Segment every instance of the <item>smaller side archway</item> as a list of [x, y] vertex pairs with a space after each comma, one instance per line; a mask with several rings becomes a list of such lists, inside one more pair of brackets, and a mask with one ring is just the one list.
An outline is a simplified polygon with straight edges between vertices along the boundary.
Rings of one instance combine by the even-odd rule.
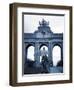
[[34, 45], [33, 47], [32, 45], [28, 47], [27, 50], [27, 60], [34, 61]]
[[25, 43], [24, 48], [24, 54], [25, 58], [24, 62], [25, 64], [28, 60], [33, 61], [34, 61], [34, 43]]
[[57, 66], [58, 62], [61, 61], [61, 47], [58, 45], [56, 45], [53, 47], [52, 54], [53, 66]]

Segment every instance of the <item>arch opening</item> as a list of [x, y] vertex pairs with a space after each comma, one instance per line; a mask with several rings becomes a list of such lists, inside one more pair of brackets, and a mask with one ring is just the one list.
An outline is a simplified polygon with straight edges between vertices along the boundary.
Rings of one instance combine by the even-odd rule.
[[27, 49], [27, 60], [32, 61], [34, 61], [34, 46], [29, 46]]
[[53, 47], [52, 55], [53, 65], [53, 66], [57, 66], [58, 62], [61, 61], [61, 47], [57, 45]]
[[42, 61], [42, 57], [46, 55], [48, 58], [48, 47], [46, 45], [42, 45], [40, 48], [40, 54], [41, 52], [40, 57], [40, 63]]

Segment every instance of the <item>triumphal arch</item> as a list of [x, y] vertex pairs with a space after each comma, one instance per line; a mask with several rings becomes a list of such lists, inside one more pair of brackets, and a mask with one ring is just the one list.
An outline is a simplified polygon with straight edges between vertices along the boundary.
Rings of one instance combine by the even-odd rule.
[[24, 33], [24, 45], [25, 59], [24, 58], [26, 64], [27, 58], [27, 51], [30, 46], [34, 46], [34, 59], [36, 66], [39, 66], [40, 64], [40, 54], [41, 56], [40, 52], [40, 48], [44, 45], [48, 47], [48, 59], [51, 67], [52, 66], [53, 66], [52, 54], [53, 46], [54, 48], [57, 44], [61, 49], [61, 60], [63, 60], [63, 33], [53, 33], [49, 25], [49, 22], [48, 22], [43, 19], [40, 23], [40, 20], [39, 23], [38, 30], [37, 30], [33, 33]]

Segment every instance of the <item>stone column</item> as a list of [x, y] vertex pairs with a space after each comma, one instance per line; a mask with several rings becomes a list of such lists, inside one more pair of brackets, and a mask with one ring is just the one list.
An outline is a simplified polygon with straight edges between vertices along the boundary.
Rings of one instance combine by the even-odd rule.
[[52, 44], [53, 43], [49, 42], [48, 49], [48, 53], [49, 65], [52, 66], [53, 66], [52, 55]]
[[25, 43], [24, 50], [24, 58], [25, 62], [24, 60], [25, 64], [27, 60], [27, 45]]
[[25, 42], [24, 44], [24, 51], [22, 64], [22, 74], [24, 74], [24, 68], [26, 67], [27, 55], [27, 50]]
[[63, 60], [63, 43], [61, 46], [61, 60]]
[[35, 43], [35, 47], [34, 51], [35, 55], [34, 53], [35, 62], [35, 66], [38, 67], [40, 66], [40, 54], [39, 47], [39, 43]]

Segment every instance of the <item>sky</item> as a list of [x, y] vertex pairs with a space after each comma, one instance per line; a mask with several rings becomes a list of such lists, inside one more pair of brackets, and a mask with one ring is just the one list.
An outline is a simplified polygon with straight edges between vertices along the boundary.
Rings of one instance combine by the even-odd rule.
[[51, 29], [54, 33], [64, 33], [64, 25], [65, 27], [64, 22], [64, 16], [52, 16], [48, 15], [50, 16], [46, 15], [24, 15], [24, 32], [27, 33], [34, 33], [34, 31], [38, 30], [39, 22], [40, 21], [42, 21], [42, 19], [46, 20], [48, 22], [49, 20], [49, 25]]

